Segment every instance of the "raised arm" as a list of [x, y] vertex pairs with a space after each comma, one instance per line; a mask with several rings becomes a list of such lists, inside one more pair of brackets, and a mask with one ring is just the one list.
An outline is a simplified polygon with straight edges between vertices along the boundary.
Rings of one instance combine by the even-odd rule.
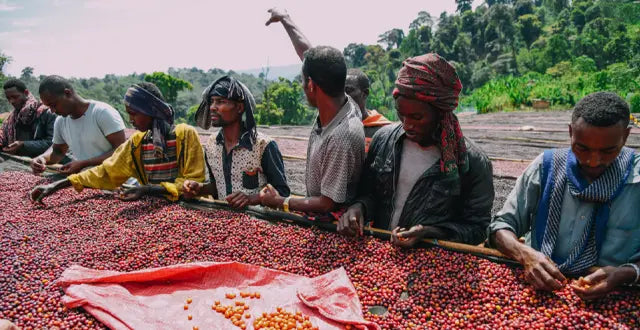
[[297, 27], [287, 12], [283, 9], [276, 8], [272, 8], [267, 11], [272, 15], [266, 23], [267, 26], [275, 22], [281, 22], [283, 26], [288, 34], [293, 45], [301, 61], [304, 59], [304, 52], [311, 48], [312, 46], [308, 39], [304, 35], [301, 30]]

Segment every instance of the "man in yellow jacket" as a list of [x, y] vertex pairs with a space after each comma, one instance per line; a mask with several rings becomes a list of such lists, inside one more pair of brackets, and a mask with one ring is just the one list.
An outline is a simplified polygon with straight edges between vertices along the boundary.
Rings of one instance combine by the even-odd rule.
[[182, 193], [183, 181], [188, 180], [202, 182], [204, 178], [204, 156], [198, 134], [194, 128], [185, 124], [173, 125], [174, 112], [171, 106], [165, 102], [161, 92], [154, 84], [144, 82], [132, 86], [127, 91], [124, 102], [132, 124], [138, 131], [114, 151], [113, 155], [98, 166], [70, 176], [65, 179], [49, 184], [37, 186], [31, 192], [31, 199], [40, 203], [43, 198], [61, 189], [73, 186], [79, 193], [84, 187], [113, 190], [118, 188], [131, 177], [136, 178], [142, 185], [120, 191], [119, 197], [124, 200], [134, 200], [146, 195], [163, 195], [175, 202]]

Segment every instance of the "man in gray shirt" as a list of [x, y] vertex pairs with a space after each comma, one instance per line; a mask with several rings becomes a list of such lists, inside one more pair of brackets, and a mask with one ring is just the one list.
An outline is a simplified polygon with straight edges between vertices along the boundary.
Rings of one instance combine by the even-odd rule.
[[302, 72], [304, 92], [310, 105], [318, 108], [318, 116], [314, 124], [308, 144], [306, 174], [307, 198], [282, 198], [273, 187], [267, 186], [261, 193], [261, 203], [266, 206], [304, 212], [323, 213], [331, 212], [352, 201], [355, 196], [364, 160], [364, 132], [359, 107], [344, 91], [347, 68], [343, 55], [339, 50], [326, 46], [318, 46], [305, 51]]

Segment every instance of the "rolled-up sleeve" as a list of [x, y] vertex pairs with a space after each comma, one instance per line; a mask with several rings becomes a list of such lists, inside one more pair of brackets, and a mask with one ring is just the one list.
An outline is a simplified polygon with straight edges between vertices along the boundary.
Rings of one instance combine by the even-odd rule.
[[541, 192], [540, 173], [543, 156], [541, 154], [530, 164], [524, 172], [517, 180], [514, 188], [508, 196], [502, 209], [496, 214], [487, 230], [490, 245], [493, 234], [502, 229], [510, 230], [520, 237], [531, 231], [533, 221], [536, 214]]

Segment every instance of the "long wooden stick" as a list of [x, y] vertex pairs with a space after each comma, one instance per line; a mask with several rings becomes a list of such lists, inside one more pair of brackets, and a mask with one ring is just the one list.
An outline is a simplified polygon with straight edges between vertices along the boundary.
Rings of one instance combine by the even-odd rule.
[[[7, 158], [21, 163], [26, 165], [30, 165], [31, 163], [32, 158], [27, 157], [23, 156], [19, 156], [8, 154], [9, 153], [0, 152], [0, 156], [3, 158], [7, 159]], [[46, 165], [46, 170], [44, 171], [55, 173], [59, 173], [60, 169], [63, 166], [59, 164], [54, 164], [52, 165]]]
[[[267, 220], [284, 221], [284, 222], [307, 226], [315, 226], [327, 230], [336, 232], [337, 228], [336, 224], [332, 222], [314, 221], [298, 214], [257, 206], [249, 206], [242, 210], [235, 210], [245, 212]], [[492, 260], [504, 263], [516, 263], [497, 250], [478, 246], [430, 238], [425, 238], [420, 242], [426, 245], [438, 247], [453, 251], [467, 253], [483, 257], [487, 257]], [[204, 210], [209, 210], [213, 208], [217, 208], [232, 209], [226, 201], [203, 198], [192, 202], [182, 202], [183, 206]], [[393, 234], [390, 231], [366, 226], [363, 231], [369, 235], [387, 239]]]

